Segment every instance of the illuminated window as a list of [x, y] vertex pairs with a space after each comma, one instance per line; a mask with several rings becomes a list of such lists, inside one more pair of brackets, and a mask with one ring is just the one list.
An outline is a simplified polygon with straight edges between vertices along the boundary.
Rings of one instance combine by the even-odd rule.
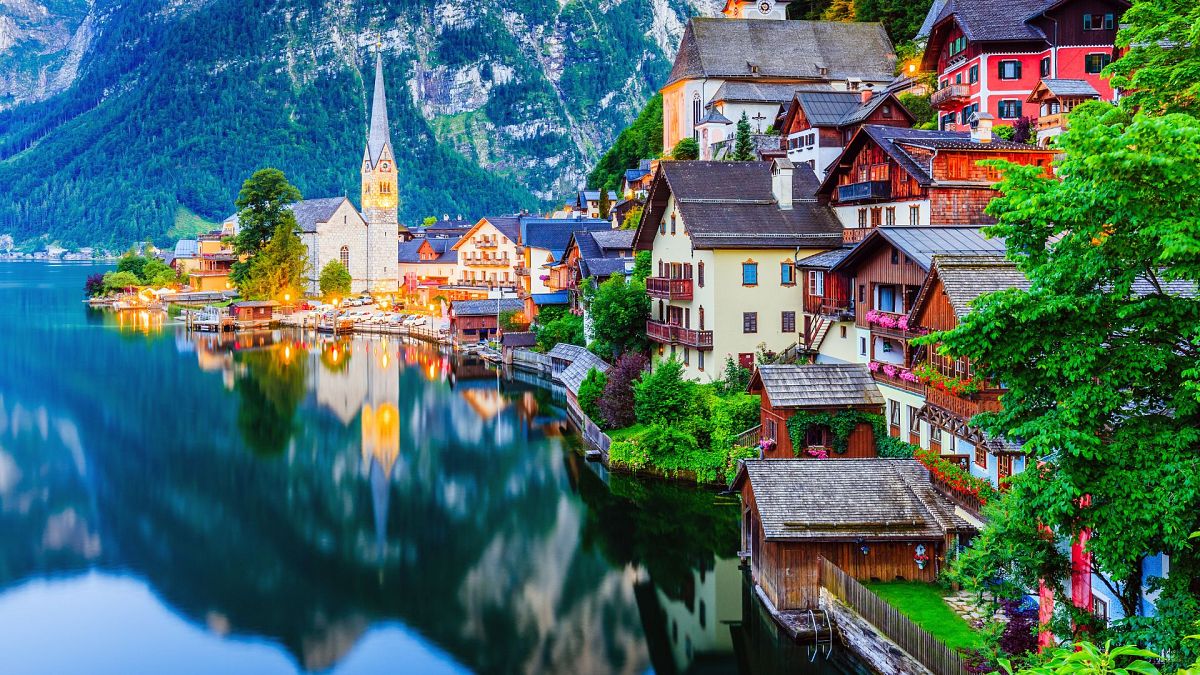
[[339, 257], [341, 263], [348, 271], [349, 267], [349, 250], [348, 246], [342, 246], [340, 250]]

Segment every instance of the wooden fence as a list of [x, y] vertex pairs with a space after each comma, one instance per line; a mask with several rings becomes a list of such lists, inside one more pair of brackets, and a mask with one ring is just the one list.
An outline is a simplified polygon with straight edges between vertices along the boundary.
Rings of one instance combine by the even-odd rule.
[[905, 616], [897, 609], [869, 590], [838, 567], [821, 557], [818, 561], [820, 584], [833, 596], [851, 608], [906, 652], [936, 675], [966, 675], [966, 670], [958, 653], [945, 645]]

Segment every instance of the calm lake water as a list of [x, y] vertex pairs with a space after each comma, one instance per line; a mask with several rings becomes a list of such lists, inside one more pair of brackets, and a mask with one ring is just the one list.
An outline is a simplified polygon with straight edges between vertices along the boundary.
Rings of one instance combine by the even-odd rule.
[[860, 671], [841, 650], [829, 655], [783, 641], [748, 595], [735, 556], [738, 539], [737, 502], [703, 491], [607, 474], [581, 458], [558, 393], [416, 343], [378, 339], [325, 340], [282, 331], [222, 339], [89, 310], [80, 303], [82, 284], [94, 265], [0, 264], [0, 673], [383, 673], [644, 673], [839, 673]]

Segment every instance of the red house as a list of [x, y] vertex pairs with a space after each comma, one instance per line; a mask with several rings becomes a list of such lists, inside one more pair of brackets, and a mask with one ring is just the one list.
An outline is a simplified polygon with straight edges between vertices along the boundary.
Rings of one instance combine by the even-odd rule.
[[749, 385], [749, 393], [761, 395], [761, 438], [776, 442], [763, 448], [763, 456], [776, 458], [807, 457], [824, 457], [869, 458], [877, 456], [873, 426], [868, 422], [859, 422], [842, 442], [834, 438], [830, 425], [814, 423], [805, 429], [802, 447], [795, 449], [786, 423], [797, 413], [842, 414], [847, 410], [882, 416], [884, 400], [866, 366], [861, 364], [831, 364], [787, 365], [761, 365], [753, 375]]
[[1003, 123], [1011, 123], [1023, 116], [1038, 117], [1038, 106], [1026, 100], [1041, 78], [1086, 80], [1105, 100], [1112, 100], [1115, 92], [1099, 74], [1118, 54], [1114, 42], [1120, 19], [1130, 3], [1120, 0], [945, 0], [933, 3], [925, 23], [928, 39], [922, 61], [922, 70], [936, 72], [939, 89], [931, 96], [931, 104], [940, 111], [939, 129], [964, 130], [973, 113], [990, 113]]

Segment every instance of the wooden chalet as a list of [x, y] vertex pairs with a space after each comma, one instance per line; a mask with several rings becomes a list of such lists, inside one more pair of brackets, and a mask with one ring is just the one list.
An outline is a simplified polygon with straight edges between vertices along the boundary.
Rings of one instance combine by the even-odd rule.
[[[981, 377], [974, 364], [964, 358], [954, 358], [938, 354], [935, 347], [922, 352], [921, 364], [926, 364], [937, 374], [926, 384], [926, 402], [918, 416], [936, 432], [930, 434], [930, 448], [955, 457], [956, 461], [975, 475], [990, 479], [994, 484], [1024, 469], [1025, 458], [1016, 444], [984, 435], [983, 431], [971, 425], [971, 419], [978, 413], [999, 410], [1002, 387]], [[951, 330], [970, 311], [972, 303], [982, 294], [1016, 288], [1028, 289], [1028, 281], [1012, 262], [998, 254], [985, 255], [956, 253], [936, 255], [932, 260], [930, 272], [915, 300], [909, 316], [909, 324], [930, 331]], [[973, 513], [978, 514], [978, 505], [964, 504]]]
[[244, 301], [233, 303], [230, 307], [230, 313], [238, 330], [243, 330], [269, 327], [273, 320], [274, 310], [280, 304], [274, 301]]
[[989, 119], [981, 119], [977, 130], [971, 133], [934, 131], [868, 124], [860, 128], [828, 171], [816, 194], [833, 207], [844, 227], [846, 242], [860, 241], [871, 228], [903, 226], [955, 226], [989, 224], [995, 221], [984, 213], [985, 207], [997, 193], [993, 186], [1001, 178], [998, 169], [978, 165], [978, 161], [1000, 159], [1021, 164], [1037, 164], [1050, 172], [1054, 154], [1048, 149], [991, 139]]
[[1055, 79], [1047, 78], [1040, 80], [1026, 100], [1038, 106], [1037, 129], [1037, 144], [1041, 147], [1048, 147], [1052, 139], [1066, 130], [1068, 114], [1076, 105], [1101, 98], [1099, 93], [1087, 80]]
[[499, 327], [499, 314], [510, 311], [523, 312], [525, 305], [522, 300], [514, 298], [504, 299], [472, 300], [455, 301], [451, 303], [449, 314], [451, 333], [456, 343], [475, 343], [498, 337]]
[[819, 178], [823, 178], [827, 167], [834, 162], [858, 129], [865, 124], [911, 127], [916, 120], [900, 102], [893, 90], [885, 89], [877, 93], [871, 87], [860, 91], [795, 91], [778, 124], [782, 146], [793, 164], [808, 164]]
[[882, 415], [884, 402], [866, 366], [861, 364], [824, 364], [792, 365], [761, 365], [751, 377], [749, 393], [761, 395], [761, 438], [775, 443], [762, 446], [762, 456], [773, 458], [804, 458], [832, 456], [851, 458], [872, 458], [877, 456], [873, 427], [868, 423], [859, 423], [849, 436], [846, 449], [840, 453], [835, 449], [831, 429], [824, 425], [810, 425], [805, 433], [802, 445], [795, 448], [786, 422], [799, 412], [820, 413], [837, 413], [846, 409]]
[[955, 513], [954, 505], [931, 486], [928, 472], [915, 460], [893, 459], [858, 459], [811, 461], [795, 459], [744, 459], [731, 487], [742, 496], [742, 556], [749, 556], [752, 579], [777, 611], [818, 608], [819, 597], [818, 558], [824, 558], [859, 580], [896, 580], [935, 581], [947, 556], [973, 528]]

